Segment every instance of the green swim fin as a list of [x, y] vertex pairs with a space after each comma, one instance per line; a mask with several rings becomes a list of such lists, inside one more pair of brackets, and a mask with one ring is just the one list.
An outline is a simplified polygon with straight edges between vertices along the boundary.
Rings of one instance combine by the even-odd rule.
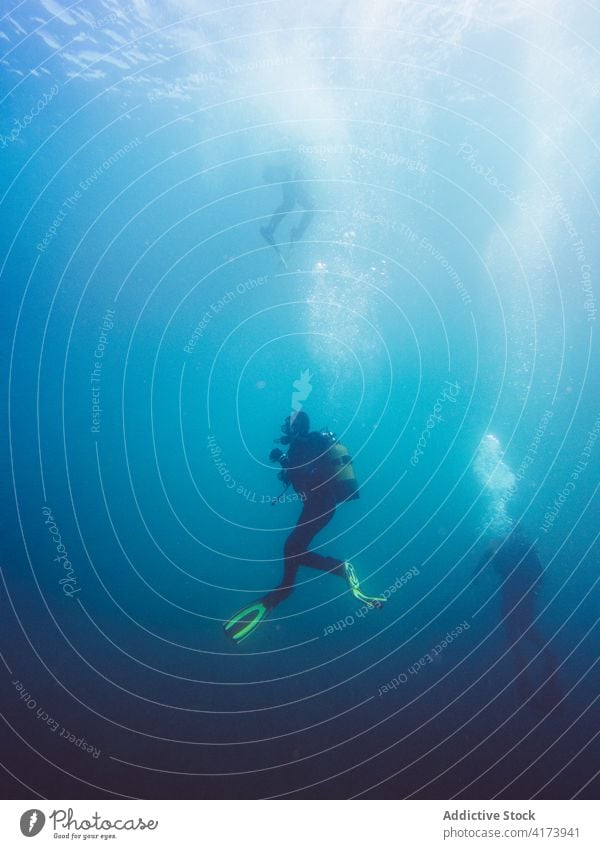
[[239, 643], [254, 632], [254, 631], [263, 620], [268, 612], [268, 608], [262, 601], [258, 601], [246, 606], [233, 615], [224, 625], [224, 629], [226, 633], [234, 642]]
[[353, 565], [350, 561], [344, 561], [344, 567], [345, 575], [352, 593], [356, 599], [362, 602], [369, 608], [381, 608], [386, 601], [386, 597], [373, 597], [365, 595], [360, 589], [360, 584]]

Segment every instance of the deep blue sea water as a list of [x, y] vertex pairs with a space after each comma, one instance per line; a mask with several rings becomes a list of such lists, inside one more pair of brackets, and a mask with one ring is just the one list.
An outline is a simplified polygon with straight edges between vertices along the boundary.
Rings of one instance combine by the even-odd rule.
[[[3, 688], [1, 736], [4, 797], [63, 798], [592, 798], [597, 794], [598, 660], [598, 354], [600, 10], [594, 3], [452, 1], [441, 5], [412, 2], [142, 2], [27, 0], [5, 4], [0, 26], [2, 101], [0, 134], [3, 409], [4, 550], [1, 567]], [[361, 487], [360, 499], [342, 505], [315, 543], [319, 551], [354, 562], [366, 593], [390, 595], [383, 609], [366, 612], [339, 578], [302, 567], [293, 593], [243, 644], [232, 644], [222, 627], [228, 616], [281, 581], [283, 542], [300, 515], [297, 497], [271, 504], [281, 487], [268, 456], [284, 418], [300, 407], [348, 446]], [[315, 214], [299, 241], [289, 244], [303, 209], [285, 215], [274, 236], [287, 264], [260, 235], [290, 185], [311, 196]], [[524, 573], [510, 547], [515, 526], [524, 534], [544, 571]], [[499, 572], [490, 547], [501, 544], [522, 580]], [[524, 596], [531, 602], [515, 633], [506, 615]], [[537, 699], [551, 658], [556, 699]]]

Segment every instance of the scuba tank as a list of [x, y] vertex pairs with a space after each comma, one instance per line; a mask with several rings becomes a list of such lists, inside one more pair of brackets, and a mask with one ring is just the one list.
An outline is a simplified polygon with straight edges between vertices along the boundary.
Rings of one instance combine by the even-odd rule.
[[338, 441], [334, 434], [330, 432], [322, 432], [322, 435], [331, 441], [331, 445], [322, 457], [322, 462], [333, 467], [329, 473], [329, 483], [333, 488], [337, 504], [346, 501], [359, 499], [359, 486], [352, 465], [352, 459], [346, 447]]
[[[291, 484], [298, 493], [304, 494], [321, 486], [332, 490], [336, 504], [359, 498], [359, 486], [352, 465], [352, 459], [346, 447], [338, 441], [334, 433], [324, 430], [310, 433], [307, 438], [313, 441], [313, 460], [309, 460], [296, 466], [288, 466], [289, 458], [280, 449], [273, 449], [269, 459], [273, 462], [279, 462], [283, 468], [278, 475], [285, 487], [280, 496], [273, 498], [272, 503], [277, 503]], [[275, 441], [285, 445], [292, 441], [282, 427], [285, 436]]]

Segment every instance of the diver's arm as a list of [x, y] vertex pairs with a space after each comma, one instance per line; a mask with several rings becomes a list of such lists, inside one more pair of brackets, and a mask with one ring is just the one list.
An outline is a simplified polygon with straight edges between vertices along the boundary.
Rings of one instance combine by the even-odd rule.
[[281, 468], [277, 475], [278, 479], [285, 484], [289, 484], [289, 478], [287, 470], [288, 466], [288, 457], [279, 448], [274, 448], [270, 453], [269, 458], [271, 462], [277, 462], [280, 464]]

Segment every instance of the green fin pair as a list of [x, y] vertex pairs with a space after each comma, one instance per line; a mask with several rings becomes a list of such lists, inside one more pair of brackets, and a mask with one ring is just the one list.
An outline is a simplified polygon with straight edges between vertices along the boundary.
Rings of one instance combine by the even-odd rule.
[[225, 623], [224, 628], [225, 632], [235, 643], [239, 643], [252, 634], [268, 613], [269, 609], [263, 601], [258, 601], [244, 607], [236, 613]]
[[[256, 601], [242, 608], [225, 623], [224, 630], [228, 637], [235, 643], [239, 643], [252, 634], [265, 618], [274, 605], [268, 603], [268, 598]], [[343, 563], [345, 576], [354, 597], [369, 608], [381, 608], [386, 601], [386, 597], [369, 597], [360, 590], [360, 584], [353, 565], [348, 560]]]
[[360, 589], [360, 584], [353, 565], [350, 561], [344, 561], [344, 567], [345, 575], [353, 595], [356, 598], [370, 608], [381, 608], [386, 601], [385, 597], [370, 597], [364, 594]]

